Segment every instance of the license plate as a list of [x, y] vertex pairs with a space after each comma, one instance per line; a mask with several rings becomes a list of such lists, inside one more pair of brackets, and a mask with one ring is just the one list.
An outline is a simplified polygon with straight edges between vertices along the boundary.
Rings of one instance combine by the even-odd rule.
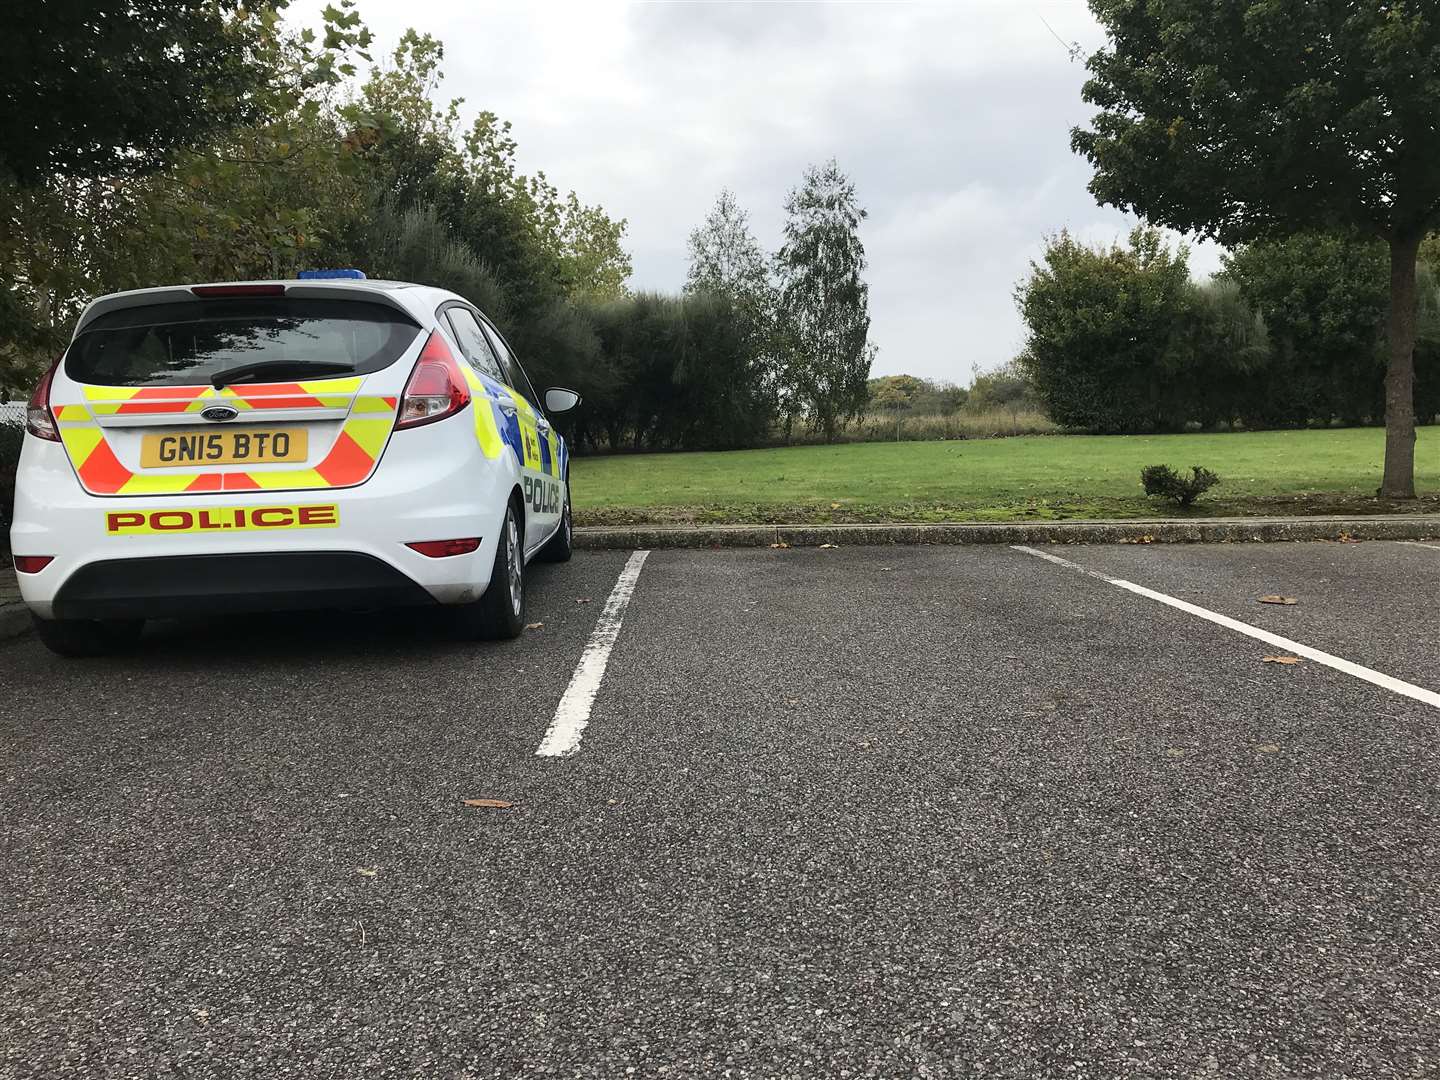
[[141, 466], [148, 469], [201, 465], [304, 462], [308, 456], [308, 432], [302, 428], [251, 427], [231, 429], [147, 434], [142, 437]]

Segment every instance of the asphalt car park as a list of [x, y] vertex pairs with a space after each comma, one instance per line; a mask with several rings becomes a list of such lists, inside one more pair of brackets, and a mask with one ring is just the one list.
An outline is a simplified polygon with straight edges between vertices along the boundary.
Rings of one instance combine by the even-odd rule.
[[[528, 631], [518, 643], [456, 644], [421, 611], [158, 624], [131, 654], [67, 663], [28, 638], [0, 645], [5, 700], [0, 825], [0, 1074], [11, 1076], [579, 1076], [1421, 1077], [1440, 1071], [1440, 748], [1435, 616], [1440, 548], [1392, 543], [1043, 548], [927, 547], [578, 553], [570, 564], [532, 569]], [[1300, 664], [1273, 663], [1276, 636], [1308, 649]]]

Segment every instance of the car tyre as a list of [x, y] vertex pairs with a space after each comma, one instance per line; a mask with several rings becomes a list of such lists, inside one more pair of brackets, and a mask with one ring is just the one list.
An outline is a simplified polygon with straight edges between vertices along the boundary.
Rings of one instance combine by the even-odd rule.
[[134, 645], [143, 630], [144, 620], [140, 619], [103, 621], [71, 619], [47, 620], [32, 615], [35, 630], [42, 643], [57, 655], [75, 658], [109, 655]]
[[458, 636], [466, 640], [505, 640], [519, 637], [525, 626], [525, 599], [524, 556], [516, 507], [512, 501], [507, 507], [489, 583], [483, 596], [477, 601], [454, 609], [455, 626]]
[[565, 503], [560, 526], [555, 534], [537, 554], [536, 560], [559, 563], [570, 561], [573, 551], [573, 530], [569, 486], [567, 482]]

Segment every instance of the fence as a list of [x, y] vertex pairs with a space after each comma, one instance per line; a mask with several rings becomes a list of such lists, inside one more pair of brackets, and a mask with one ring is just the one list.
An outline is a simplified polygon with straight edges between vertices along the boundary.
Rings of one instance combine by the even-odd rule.
[[25, 418], [26, 406], [25, 402], [0, 401], [0, 423], [8, 423], [19, 424], [23, 423]]

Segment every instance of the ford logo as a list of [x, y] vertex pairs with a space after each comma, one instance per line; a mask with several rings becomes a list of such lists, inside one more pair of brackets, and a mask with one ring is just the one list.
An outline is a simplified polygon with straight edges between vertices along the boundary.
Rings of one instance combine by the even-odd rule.
[[202, 418], [211, 421], [219, 422], [231, 420], [238, 416], [239, 412], [236, 408], [226, 405], [216, 405], [205, 408], [200, 414]]

